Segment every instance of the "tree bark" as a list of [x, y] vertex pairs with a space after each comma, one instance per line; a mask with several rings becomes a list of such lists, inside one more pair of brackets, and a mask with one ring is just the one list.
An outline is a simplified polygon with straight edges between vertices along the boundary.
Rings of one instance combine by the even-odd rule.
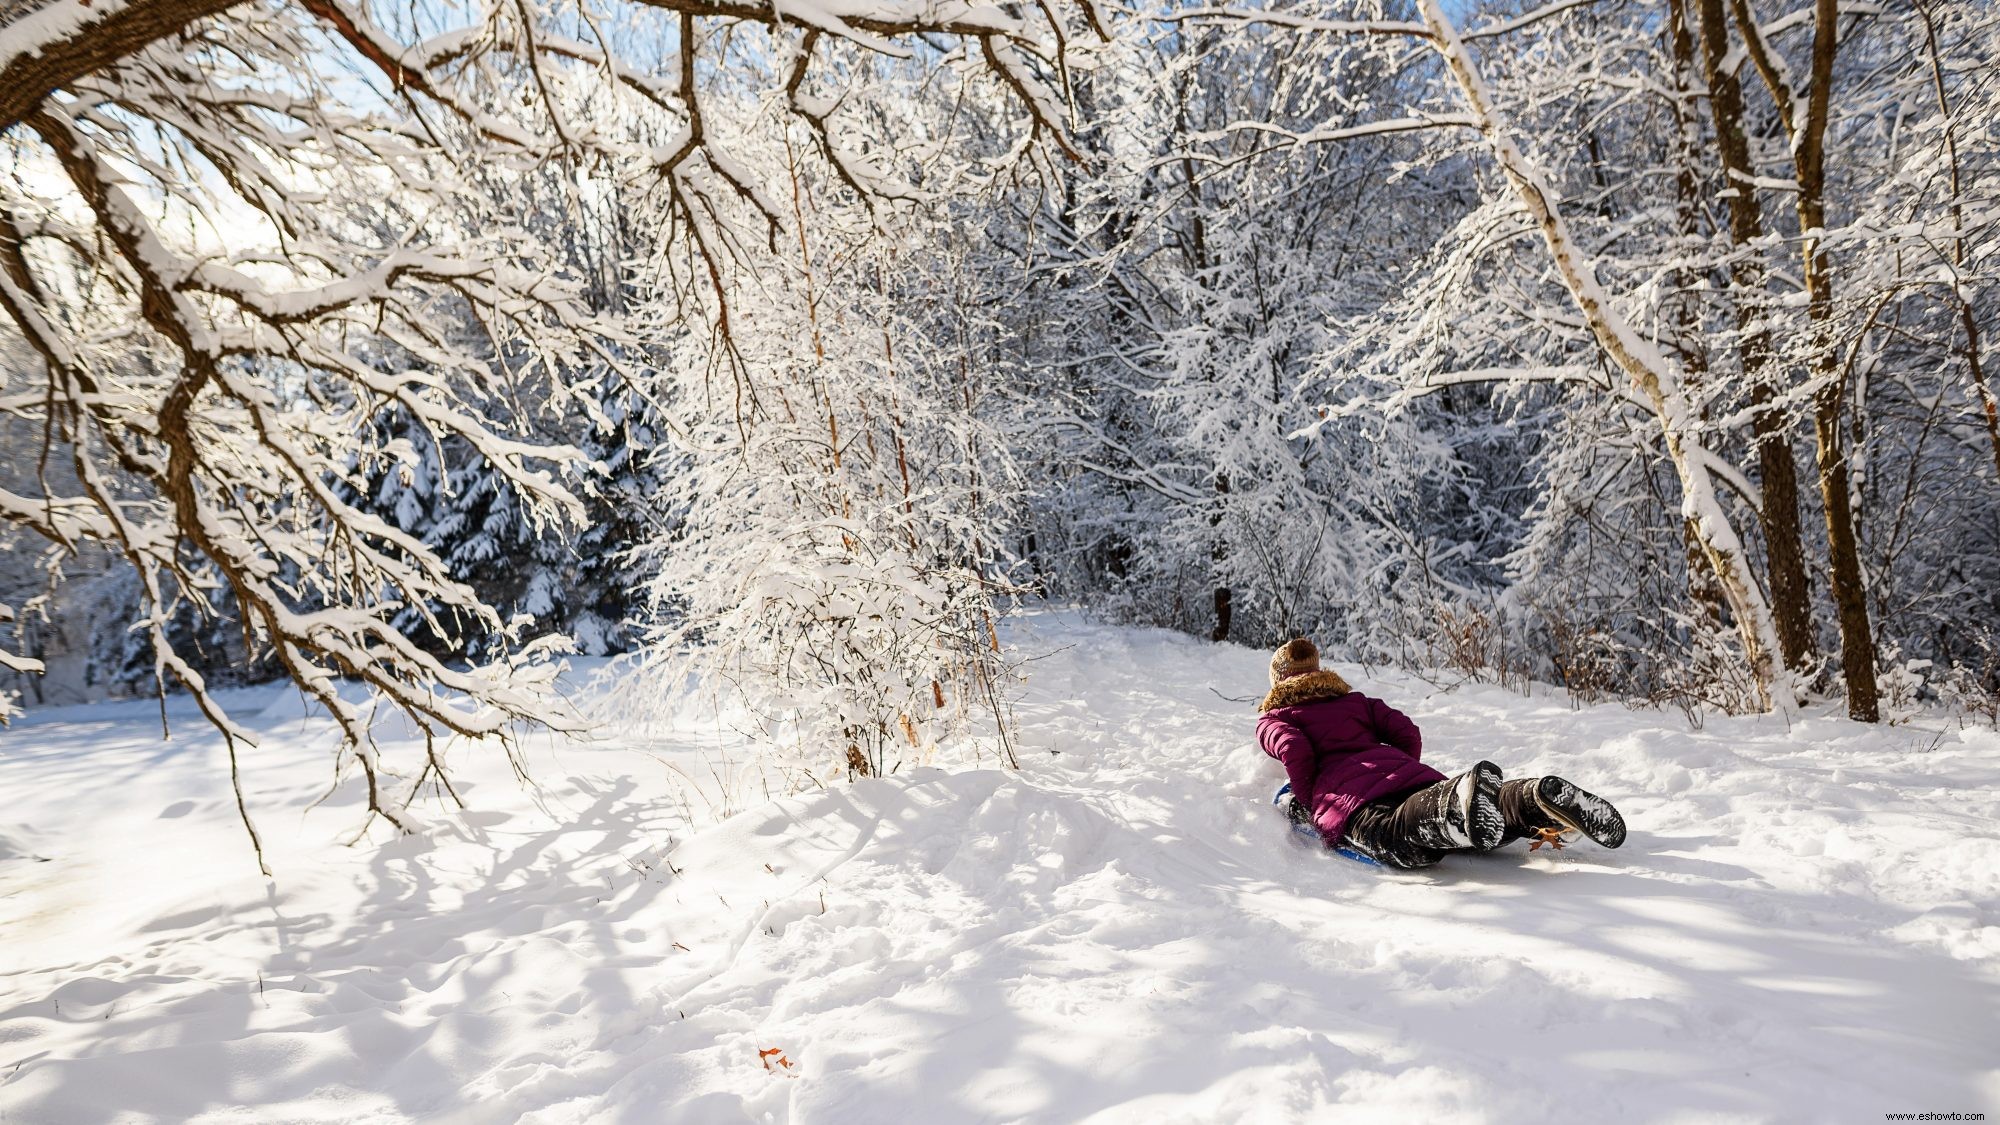
[[1879, 719], [1874, 646], [1851, 503], [1842, 419], [1845, 391], [1844, 372], [1830, 336], [1834, 318], [1830, 259], [1824, 247], [1825, 223], [1824, 140], [1830, 107], [1832, 67], [1837, 46], [1838, 0], [1816, 0], [1811, 84], [1805, 125], [1794, 147], [1799, 175], [1798, 211], [1802, 235], [1809, 317], [1820, 334], [1814, 367], [1820, 384], [1813, 400], [1820, 487], [1830, 546], [1833, 590], [1839, 621], [1850, 718], [1873, 723]]
[[[1211, 528], [1219, 528], [1211, 554], [1218, 571], [1213, 596], [1215, 623], [1211, 635], [1211, 641], [1218, 642], [1227, 640], [1231, 629], [1233, 613], [1233, 596], [1231, 588], [1221, 581], [1221, 568], [1227, 560], [1227, 551], [1219, 531], [1222, 514], [1219, 501], [1216, 513], [1211, 520]], [[1226, 496], [1229, 491], [1228, 477], [1224, 474], [1217, 474], [1215, 485], [1218, 496]]]
[[1830, 111], [1832, 75], [1838, 40], [1838, 0], [1815, 0], [1810, 76], [1803, 111], [1746, 0], [1731, 0], [1732, 10], [1756, 68], [1770, 90], [1791, 144], [1797, 185], [1796, 210], [1800, 227], [1802, 264], [1809, 322], [1815, 338], [1811, 367], [1817, 387], [1813, 400], [1817, 471], [1829, 546], [1832, 586], [1842, 644], [1842, 659], [1850, 717], [1867, 723], [1879, 720], [1874, 647], [1851, 499], [1842, 417], [1845, 403], [1845, 373], [1832, 339], [1834, 316], [1831, 262], [1825, 248], [1825, 137]]
[[[103, 69], [161, 39], [177, 33], [195, 21], [219, 13], [246, 0], [99, 0], [90, 14], [62, 25], [58, 34], [43, 38], [31, 24], [44, 18], [43, 12], [21, 17], [8, 34], [18, 37], [21, 45], [0, 58], [0, 132], [20, 124], [44, 97], [88, 74]], [[72, 8], [80, 0], [58, 0], [62, 9]], [[66, 14], [53, 3], [48, 17]]]
[[1723, 0], [1695, 0], [1701, 26], [1702, 66], [1726, 182], [1731, 241], [1737, 251], [1730, 268], [1744, 369], [1750, 389], [1752, 421], [1762, 492], [1760, 519], [1766, 542], [1766, 572], [1776, 625], [1786, 667], [1797, 670], [1808, 666], [1817, 658], [1798, 507], [1798, 482], [1788, 426], [1782, 413], [1772, 407], [1771, 339], [1758, 311], [1745, 304], [1744, 295], [1762, 293], [1766, 283], [1756, 243], [1762, 236], [1761, 214], [1755, 194], [1740, 81], [1726, 63], [1729, 35]]

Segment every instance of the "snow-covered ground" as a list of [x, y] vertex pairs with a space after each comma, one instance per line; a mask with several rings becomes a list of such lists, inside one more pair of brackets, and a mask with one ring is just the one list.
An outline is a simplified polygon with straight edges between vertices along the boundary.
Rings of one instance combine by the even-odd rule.
[[[277, 877], [257, 878], [231, 804], [218, 741], [188, 714], [163, 744], [154, 705], [45, 709], [0, 734], [0, 1120], [893, 1121], [1125, 1120], [1864, 1121], [1899, 1112], [2000, 1110], [2000, 736], [1942, 722], [1873, 730], [1830, 717], [1714, 719], [1692, 733], [1677, 714], [1602, 706], [1574, 712], [1559, 692], [1516, 693], [1344, 669], [1423, 724], [1430, 758], [1448, 769], [1488, 756], [1516, 775], [1556, 770], [1620, 802], [1633, 828], [1626, 848], [1456, 857], [1427, 874], [1387, 874], [1302, 847], [1266, 802], [1283, 774], [1250, 743], [1251, 697], [1263, 689], [1263, 653], [1042, 615], [1012, 633], [1037, 660], [1022, 706], [1023, 770], [924, 771], [765, 803], [711, 735], [534, 745], [532, 793], [489, 755], [457, 751], [473, 812], [434, 815], [425, 836], [342, 846], [360, 822], [352, 786], [323, 801], [332, 736], [278, 689], [235, 695], [265, 736], [246, 774]], [[748, 809], [714, 824], [680, 778], [728, 783]]]

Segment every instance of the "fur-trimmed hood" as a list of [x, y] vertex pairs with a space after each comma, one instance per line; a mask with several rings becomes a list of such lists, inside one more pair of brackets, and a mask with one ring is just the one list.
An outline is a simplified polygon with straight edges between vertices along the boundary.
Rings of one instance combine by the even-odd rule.
[[1348, 694], [1352, 689], [1339, 674], [1331, 670], [1321, 670], [1288, 677], [1275, 685], [1259, 704], [1258, 711], [1265, 712], [1277, 708], [1336, 698]]

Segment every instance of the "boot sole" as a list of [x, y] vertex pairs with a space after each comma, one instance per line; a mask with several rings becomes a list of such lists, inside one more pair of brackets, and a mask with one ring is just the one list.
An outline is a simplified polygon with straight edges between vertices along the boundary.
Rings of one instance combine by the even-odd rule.
[[1501, 770], [1491, 762], [1483, 761], [1458, 778], [1444, 820], [1451, 847], [1483, 851], [1490, 850], [1500, 844], [1505, 832], [1505, 818], [1498, 804]]
[[1471, 813], [1472, 837], [1471, 846], [1480, 851], [1492, 850], [1502, 842], [1506, 828], [1505, 818], [1498, 801], [1502, 775], [1500, 768], [1490, 762], [1482, 761], [1476, 765], [1473, 772], [1476, 782]]
[[1550, 776], [1542, 779], [1535, 792], [1537, 801], [1545, 813], [1571, 830], [1588, 837], [1601, 846], [1614, 849], [1620, 847], [1626, 838], [1626, 826], [1621, 814], [1607, 801], [1580, 788], [1560, 777]]

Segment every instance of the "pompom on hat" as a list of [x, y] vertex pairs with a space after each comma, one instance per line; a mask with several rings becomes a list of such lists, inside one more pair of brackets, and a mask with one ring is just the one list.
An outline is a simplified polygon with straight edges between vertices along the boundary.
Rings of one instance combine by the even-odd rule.
[[1320, 667], [1319, 652], [1310, 640], [1303, 637], [1297, 637], [1278, 647], [1270, 662], [1271, 682], [1273, 686], [1290, 677], [1318, 671]]

